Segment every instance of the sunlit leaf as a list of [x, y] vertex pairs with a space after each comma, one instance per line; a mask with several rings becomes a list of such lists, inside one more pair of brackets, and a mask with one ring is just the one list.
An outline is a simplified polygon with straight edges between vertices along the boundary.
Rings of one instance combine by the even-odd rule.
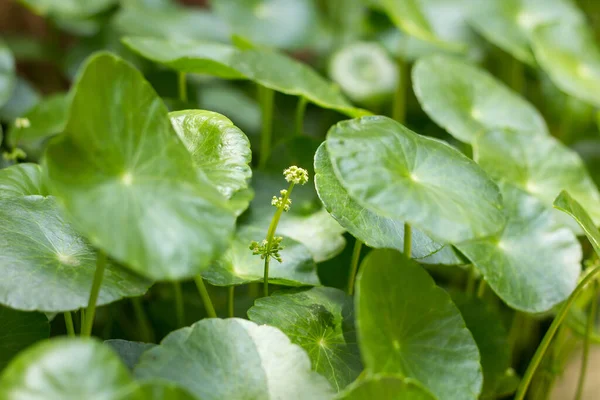
[[598, 255], [600, 255], [600, 232], [585, 209], [566, 191], [562, 191], [555, 201], [554, 203], [554, 207], [561, 211], [562, 211], [574, 218], [576, 222], [580, 225]]
[[342, 392], [334, 399], [339, 400], [415, 400], [433, 400], [437, 399], [417, 381], [413, 379], [403, 377], [400, 375], [371, 375], [357, 381]]
[[50, 331], [48, 320], [44, 314], [35, 312], [24, 312], [0, 306], [0, 372], [4, 369], [11, 359], [21, 351], [27, 347], [38, 341], [48, 338]]
[[56, 18], [81, 18], [90, 16], [106, 10], [115, 4], [118, 0], [64, 0], [60, 1], [54, 0], [18, 0], [38, 15]]
[[41, 169], [39, 165], [28, 163], [19, 164], [0, 170], [0, 199], [5, 199], [33, 195], [40, 195], [44, 196], [48, 195], [47, 190], [43, 182]]

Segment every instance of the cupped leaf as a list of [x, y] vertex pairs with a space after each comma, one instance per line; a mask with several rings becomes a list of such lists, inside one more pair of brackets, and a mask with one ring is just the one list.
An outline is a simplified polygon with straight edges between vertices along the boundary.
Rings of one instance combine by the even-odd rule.
[[128, 63], [106, 52], [91, 57], [85, 65], [75, 85], [70, 111], [64, 134], [51, 141], [47, 148], [46, 159], [51, 193], [59, 196], [81, 230], [94, 245], [136, 272], [155, 279], [176, 279], [196, 275], [227, 247], [234, 223], [234, 214], [226, 205], [225, 199], [209, 181], [197, 173], [190, 154], [175, 133], [168, 118], [166, 107], [142, 75]]
[[415, 93], [424, 111], [438, 124], [459, 140], [469, 143], [474, 141], [478, 133], [494, 129], [506, 128], [538, 134], [548, 134], [546, 125], [541, 115], [533, 106], [484, 70], [449, 56], [435, 55], [418, 61], [413, 69], [413, 85]]
[[0, 399], [56, 400], [102, 399], [111, 400], [123, 400], [123, 394], [131, 389], [135, 384], [127, 369], [120, 361], [117, 355], [108, 347], [93, 339], [73, 338], [54, 338], [32, 346], [17, 356], [4, 371], [0, 378]]
[[[15, 309], [54, 312], [74, 310], [87, 306], [95, 270], [96, 254], [87, 241], [76, 232], [68, 219], [53, 197], [28, 196], [0, 199], [0, 277], [0, 303]], [[122, 298], [142, 295], [152, 283], [120, 267], [109, 263], [106, 269], [97, 304], [106, 304]]]
[[228, 46], [200, 42], [194, 43], [187, 41], [180, 42], [157, 39], [132, 37], [123, 39], [123, 43], [135, 52], [144, 57], [167, 66], [181, 72], [188, 72], [209, 74], [231, 79], [247, 79], [274, 90], [286, 94], [304, 97], [310, 102], [324, 108], [335, 110], [350, 116], [369, 115], [368, 111], [353, 107], [333, 84], [327, 81], [308, 66], [285, 55], [271, 50], [261, 49], [238, 50]]
[[69, 96], [65, 93], [59, 93], [47, 97], [42, 100], [31, 110], [23, 116], [29, 122], [24, 126], [12, 125], [8, 133], [8, 138], [12, 146], [23, 148], [26, 152], [29, 158], [37, 158], [41, 155], [45, 140], [57, 134], [62, 132], [66, 121], [69, 101]]
[[142, 354], [147, 350], [156, 346], [155, 344], [129, 341], [120, 339], [111, 339], [104, 342], [105, 344], [110, 346], [119, 356], [124, 364], [131, 370], [132, 370], [138, 362]]
[[504, 224], [501, 195], [497, 187], [479, 166], [445, 142], [416, 134], [397, 122], [387, 117], [374, 116], [339, 122], [329, 130], [326, 143], [333, 169], [340, 183], [347, 191], [349, 196], [364, 207], [384, 217], [403, 220], [424, 232], [429, 236], [440, 241], [454, 243], [478, 237], [487, 236], [498, 232]]
[[342, 392], [334, 399], [339, 400], [433, 400], [437, 399], [417, 381], [413, 379], [403, 377], [400, 375], [371, 375], [357, 381]]
[[[222, 286], [239, 285], [254, 282], [264, 281], [264, 260], [253, 254], [249, 247], [251, 241], [262, 241], [266, 235], [266, 229], [260, 229], [250, 226], [240, 228], [237, 233], [231, 245], [219, 259], [211, 264], [208, 269], [202, 272], [202, 276], [213, 285]], [[309, 250], [302, 244], [288, 237], [284, 236], [282, 243], [284, 248], [281, 252], [282, 263], [271, 261], [269, 271], [269, 283], [288, 286], [320, 285], [316, 269], [316, 265]]]
[[306, 44], [311, 38], [311, 33], [316, 30], [317, 10], [313, 1], [309, 0], [251, 0], [247, 1], [227, 0], [213, 0], [211, 4], [215, 13], [228, 23], [233, 32], [244, 37], [255, 43], [266, 46], [280, 48], [298, 48]]
[[562, 191], [556, 199], [554, 203], [554, 207], [563, 212], [571, 216], [582, 228], [597, 254], [600, 255], [600, 233], [596, 225], [593, 221], [590, 216], [580, 203], [576, 200], [566, 191]]
[[81, 18], [88, 17], [106, 10], [115, 4], [118, 0], [68, 0], [64, 1], [48, 0], [18, 0], [38, 15], [56, 18]]
[[278, 329], [267, 326], [260, 326], [252, 322], [240, 319], [233, 318], [228, 320], [212, 319], [204, 319], [189, 327], [178, 330], [168, 335], [159, 346], [146, 352], [135, 370], [136, 376], [143, 380], [164, 379], [177, 383], [203, 400], [240, 399], [331, 399], [332, 390], [326, 379], [310, 369], [310, 360], [302, 348], [294, 344]]
[[597, 107], [600, 107], [600, 51], [597, 44], [594, 32], [583, 22], [576, 24], [563, 22], [541, 26], [534, 31], [532, 44], [536, 58], [541, 66], [547, 73], [556, 86], [568, 94], [588, 102]]
[[581, 268], [582, 251], [576, 237], [569, 228], [557, 222], [552, 211], [535, 198], [509, 184], [501, 184], [507, 221], [504, 231], [496, 235], [455, 245], [476, 266], [492, 289], [510, 306], [521, 311], [534, 313], [547, 311], [567, 298], [576, 287]]
[[9, 361], [21, 351], [27, 347], [38, 341], [48, 338], [50, 331], [48, 320], [44, 314], [35, 312], [24, 312], [0, 306], [0, 372], [8, 365]]
[[0, 199], [6, 199], [34, 195], [39, 195], [44, 196], [48, 195], [47, 190], [43, 181], [42, 171], [39, 165], [30, 163], [23, 163], [14, 165], [0, 170]]
[[[281, 216], [276, 234], [286, 236], [306, 246], [317, 263], [333, 258], [341, 252], [346, 244], [343, 236], [344, 230], [328, 213], [322, 206], [316, 194], [313, 186], [308, 184], [303, 186], [296, 186], [293, 191], [292, 196], [293, 203], [290, 211]], [[280, 190], [285, 188], [287, 184], [280, 172], [276, 173], [254, 171], [253, 184], [255, 194], [248, 211], [241, 219], [243, 225], [256, 227], [266, 232], [271, 221], [275, 210], [271, 203], [272, 195], [278, 195]], [[297, 165], [308, 169], [310, 165]]]
[[551, 136], [531, 135], [524, 133], [507, 130], [496, 130], [479, 135], [474, 142], [474, 159], [493, 177], [513, 184], [541, 200], [549, 208], [562, 189], [569, 191], [590, 213], [596, 222], [600, 222], [600, 194], [578, 154]]
[[563, 21], [570, 24], [582, 21], [584, 17], [572, 0], [490, 0], [488, 1], [478, 2], [471, 15], [470, 20], [471, 25], [483, 36], [489, 41], [524, 62], [533, 65], [535, 61], [530, 48], [532, 34], [537, 27], [556, 21]]
[[0, 38], [0, 107], [2, 107], [9, 99], [13, 92], [16, 77], [15, 70], [15, 64], [13, 56], [11, 52], [4, 42]]
[[246, 135], [225, 116], [211, 111], [199, 110], [186, 110], [169, 113], [170, 120], [176, 132], [191, 154], [194, 163], [206, 176], [213, 185], [227, 198], [231, 198], [235, 192], [247, 188], [252, 172], [250, 168], [251, 156], [250, 143]]
[[[404, 221], [397, 219], [387, 218], [361, 206], [351, 198], [335, 176], [325, 142], [318, 149], [315, 155], [315, 186], [318, 194], [326, 209], [338, 223], [354, 236], [370, 247], [377, 248], [392, 248], [402, 251], [404, 243]], [[416, 228], [412, 234], [412, 258], [423, 258], [440, 250], [444, 245], [434, 241]]]
[[311, 360], [313, 369], [326, 377], [336, 390], [341, 390], [357, 378], [362, 370], [362, 365], [356, 339], [354, 324], [354, 310], [352, 297], [337, 289], [321, 287], [307, 290], [298, 290], [282, 292], [275, 292], [272, 296], [258, 299], [252, 308], [248, 309], [248, 317], [255, 323], [273, 326], [279, 329], [289, 337], [292, 342], [300, 346], [306, 350]]
[[418, 380], [435, 395], [444, 399], [476, 399], [481, 391], [482, 375], [479, 352], [472, 336], [466, 327], [459, 311], [444, 290], [438, 287], [424, 269], [398, 252], [391, 250], [373, 250], [362, 263], [357, 280], [356, 302], [357, 326], [359, 344], [366, 369], [369, 373], [397, 374]]
[[345, 46], [336, 52], [330, 60], [329, 73], [333, 81], [339, 85], [344, 93], [352, 100], [358, 103], [369, 104], [379, 104], [391, 97], [398, 82], [398, 69], [394, 61], [379, 44], [372, 42], [355, 42]]

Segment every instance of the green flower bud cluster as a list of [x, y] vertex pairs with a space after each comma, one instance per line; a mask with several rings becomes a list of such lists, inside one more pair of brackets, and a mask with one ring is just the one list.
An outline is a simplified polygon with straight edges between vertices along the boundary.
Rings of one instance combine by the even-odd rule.
[[303, 185], [308, 182], [309, 176], [307, 170], [300, 168], [296, 166], [292, 166], [284, 170], [284, 174], [286, 181], [291, 183]]
[[273, 196], [271, 203], [274, 206], [278, 208], [282, 208], [285, 212], [289, 211], [290, 207], [291, 207], [292, 201], [291, 199], [287, 198], [288, 190], [282, 189], [280, 193], [282, 197]]
[[268, 256], [273, 258], [281, 263], [282, 261], [279, 251], [283, 250], [285, 248], [281, 244], [283, 238], [279, 236], [275, 236], [272, 240], [270, 248], [267, 239], [260, 242], [252, 241], [249, 247], [249, 249], [253, 251], [253, 255], [260, 255], [262, 260]]

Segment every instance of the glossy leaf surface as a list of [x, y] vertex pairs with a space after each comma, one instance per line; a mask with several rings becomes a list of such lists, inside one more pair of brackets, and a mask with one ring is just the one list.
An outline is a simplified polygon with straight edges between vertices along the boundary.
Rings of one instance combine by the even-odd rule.
[[165, 379], [177, 383], [202, 400], [240, 399], [246, 400], [255, 399], [328, 399], [332, 397], [332, 390], [325, 378], [310, 370], [310, 360], [302, 348], [294, 344], [278, 329], [267, 326], [261, 326], [246, 320], [232, 318], [227, 320], [213, 319], [204, 319], [189, 327], [178, 330], [168, 335], [159, 346], [146, 352], [135, 370], [136, 376], [142, 379]]
[[562, 211], [574, 218], [584, 231], [587, 237], [598, 255], [600, 255], [600, 232], [585, 209], [566, 191], [562, 191], [555, 201], [554, 203], [554, 207], [561, 211]]
[[481, 391], [482, 374], [478, 349], [459, 312], [447, 293], [439, 287], [422, 267], [393, 250], [373, 250], [362, 263], [357, 282], [356, 303], [358, 339], [366, 369], [369, 373], [398, 374], [418, 380], [437, 397], [447, 399], [476, 399]]
[[11, 359], [21, 351], [27, 347], [38, 341], [48, 338], [50, 332], [50, 328], [47, 317], [44, 314], [35, 312], [24, 312], [0, 306], [0, 372], [6, 367]]
[[372, 375], [357, 381], [337, 396], [335, 400], [372, 400], [376, 399], [381, 400], [433, 400], [437, 398], [421, 386], [416, 380], [393, 375]]
[[455, 245], [468, 257], [483, 275], [489, 285], [508, 305], [521, 311], [534, 313], [547, 311], [567, 298], [575, 288], [580, 273], [582, 254], [580, 246], [575, 236], [569, 228], [557, 222], [551, 209], [546, 207], [538, 200], [517, 188], [504, 183], [502, 189], [507, 219], [506, 226], [501, 234]]
[[326, 144], [335, 174], [350, 196], [364, 207], [388, 218], [404, 220], [433, 238], [452, 243], [493, 234], [501, 229], [504, 223], [500, 193], [497, 187], [479, 166], [445, 142], [416, 134], [390, 118], [375, 116], [340, 122], [329, 130]]
[[6, 168], [0, 170], [0, 199], [7, 199], [17, 197], [17, 198], [25, 196], [35, 195], [48, 196], [47, 190], [43, 182], [42, 171], [39, 165], [30, 163], [22, 163]]
[[355, 380], [362, 370], [362, 365], [356, 339], [354, 323], [354, 310], [352, 297], [337, 289], [322, 287], [299, 291], [276, 292], [271, 296], [258, 299], [252, 308], [248, 309], [248, 317], [255, 323], [273, 326], [279, 329], [289, 337], [292, 342], [300, 346], [306, 350], [311, 360], [313, 369], [328, 379], [335, 389], [339, 391]]
[[437, 124], [441, 126], [457, 139], [471, 144], [479, 133], [493, 129], [506, 128], [538, 134], [548, 134], [547, 127], [541, 115], [533, 106], [484, 70], [449, 56], [435, 55], [418, 61], [413, 70], [413, 84], [416, 95], [423, 109]]
[[166, 107], [140, 73], [120, 58], [104, 53], [89, 58], [75, 85], [70, 112], [64, 135], [59, 136], [49, 144], [46, 157], [51, 192], [60, 197], [82, 231], [93, 244], [138, 273], [157, 279], [176, 279], [195, 275], [226, 248], [233, 229], [234, 215], [224, 204], [224, 198], [208, 180], [197, 174], [190, 155], [175, 133], [168, 118]]

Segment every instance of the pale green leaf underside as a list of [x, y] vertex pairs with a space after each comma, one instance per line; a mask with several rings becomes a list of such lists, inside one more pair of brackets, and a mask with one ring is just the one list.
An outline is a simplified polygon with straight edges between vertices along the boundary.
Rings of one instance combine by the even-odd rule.
[[424, 111], [437, 123], [457, 139], [470, 144], [476, 139], [477, 134], [489, 130], [506, 128], [538, 134], [549, 134], [541, 114], [528, 102], [484, 70], [449, 56], [435, 55], [418, 61], [413, 69], [413, 86], [417, 97]]
[[118, 0], [63, 0], [59, 1], [51, 0], [18, 0], [39, 15], [60, 18], [82, 19], [103, 11], [114, 5]]
[[572, 231], [555, 220], [552, 210], [530, 195], [508, 184], [502, 184], [502, 189], [507, 219], [506, 227], [499, 235], [457, 244], [457, 248], [481, 271], [487, 283], [508, 305], [521, 311], [534, 313], [547, 311], [567, 298], [575, 288], [580, 273], [582, 254], [580, 245]]
[[417, 381], [413, 379], [403, 377], [400, 375], [377, 375], [371, 375], [357, 381], [342, 392], [334, 399], [339, 400], [432, 400], [437, 399]]
[[227, 198], [231, 198], [235, 192], [247, 188], [252, 172], [250, 168], [251, 156], [250, 143], [245, 134], [226, 117], [215, 112], [200, 110], [183, 110], [169, 113], [170, 120], [176, 132], [192, 156], [193, 162], [205, 175], [214, 186]]
[[294, 344], [278, 329], [267, 326], [261, 326], [246, 320], [232, 318], [227, 320], [215, 319], [204, 319], [189, 327], [172, 332], [156, 347], [144, 353], [135, 370], [136, 376], [143, 380], [164, 379], [177, 383], [202, 400], [227, 400], [280, 399], [296, 400], [313, 399], [331, 399], [333, 392], [326, 379], [310, 369], [310, 360], [302, 348]]
[[588, 213], [567, 191], [562, 191], [553, 204], [555, 208], [571, 216], [582, 228], [597, 254], [600, 256], [600, 232]]
[[540, 65], [548, 74], [553, 83], [563, 91], [571, 96], [575, 97], [590, 103], [597, 107], [600, 107], [600, 53], [594, 33], [583, 21], [577, 24], [562, 22], [541, 26], [534, 31], [532, 43], [535, 55]]
[[[325, 144], [324, 142], [318, 149], [315, 155], [315, 186], [319, 197], [328, 211], [347, 231], [370, 247], [377, 248], [392, 248], [402, 251], [404, 242], [404, 221], [384, 217], [361, 206], [349, 196], [346, 190], [342, 187], [334, 173]], [[417, 258], [425, 257], [440, 250], [444, 245], [432, 240], [419, 230], [415, 229], [412, 238], [412, 257]]]
[[459, 399], [477, 399], [482, 387], [482, 373], [479, 354], [475, 341], [465, 325], [460, 313], [446, 292], [440, 288], [422, 267], [393, 250], [373, 250], [362, 262], [357, 281], [356, 304], [358, 339], [367, 372], [383, 374], [397, 374], [418, 380], [435, 395], [446, 400]]
[[[0, 200], [0, 277], [0, 303], [15, 309], [54, 312], [80, 309], [87, 306], [96, 264], [96, 253], [83, 237], [78, 235], [53, 197], [27, 196]], [[106, 304], [122, 298], [142, 295], [150, 287], [150, 282], [120, 267], [109, 263], [106, 269], [97, 304]]]
[[383, 217], [405, 221], [434, 239], [448, 243], [453, 243], [494, 234], [502, 228], [504, 221], [501, 196], [498, 188], [478, 165], [445, 142], [416, 134], [397, 122], [387, 117], [374, 116], [339, 122], [329, 130], [326, 143], [333, 169], [340, 183], [357, 203]]
[[0, 398], [7, 399], [50, 400], [70, 400], [93, 399], [120, 400], [127, 391], [135, 384], [126, 368], [120, 361], [117, 355], [108, 347], [93, 339], [73, 338], [66, 338], [62, 337], [48, 340], [29, 348], [17, 356], [5, 370], [0, 378]]
[[[15, 72], [15, 64], [13, 56], [10, 50], [0, 38], [0, 107], [2, 107], [9, 99], [13, 92], [16, 77]], [[0, 139], [2, 138], [1, 131], [0, 133]]]
[[44, 314], [35, 312], [24, 312], [4, 307], [0, 305], [0, 372], [4, 369], [11, 359], [24, 349], [29, 346], [38, 341], [48, 338], [50, 331], [48, 320]]
[[309, 101], [323, 108], [333, 109], [350, 116], [358, 116], [368, 114], [370, 112], [353, 107], [343, 96], [340, 91], [308, 66], [282, 54], [273, 51], [261, 49], [238, 50], [233, 47], [216, 43], [198, 42], [194, 43], [188, 41], [176, 42], [158, 39], [138, 37], [123, 38], [123, 43], [136, 53], [155, 62], [160, 63], [182, 72], [188, 72], [208, 74], [230, 79], [248, 79], [266, 87], [285, 94], [305, 97]]
[[311, 360], [313, 369], [328, 379], [335, 389], [339, 391], [355, 380], [362, 370], [362, 365], [356, 339], [354, 323], [354, 310], [352, 297], [337, 289], [321, 287], [308, 290], [300, 290], [276, 292], [271, 296], [256, 300], [254, 306], [248, 310], [248, 317], [255, 323], [273, 326], [279, 329], [289, 337], [292, 342], [300, 346], [306, 350]]
[[155, 279], [177, 279], [196, 275], [227, 247], [234, 225], [234, 213], [227, 208], [225, 199], [209, 181], [197, 173], [189, 153], [177, 136], [169, 120], [166, 107], [139, 71], [119, 58], [106, 53], [101, 53], [89, 58], [75, 84], [68, 122], [64, 133], [49, 143], [45, 159], [48, 171], [50, 191], [61, 199], [83, 233], [90, 239], [91, 243], [136, 272]]
[[525, 133], [503, 130], [498, 130], [479, 135], [474, 143], [474, 159], [493, 177], [513, 184], [539, 199], [550, 208], [554, 200], [563, 189], [569, 191], [590, 213], [596, 222], [600, 222], [600, 194], [579, 155], [552, 136], [532, 135]]
[[[214, 285], [222, 286], [239, 285], [254, 282], [262, 282], [264, 278], [264, 260], [258, 255], [253, 255], [249, 247], [251, 241], [262, 241], [266, 236], [266, 229], [260, 229], [250, 226], [246, 226], [239, 229], [231, 245], [219, 259], [211, 263], [208, 269], [202, 272], [202, 277]], [[272, 258], [270, 263], [269, 278], [269, 283], [289, 286], [320, 285], [315, 263], [308, 249], [300, 243], [283, 235], [282, 244], [285, 248], [280, 252], [282, 259], [282, 264]]]
[[34, 195], [40, 195], [45, 196], [48, 194], [42, 179], [42, 172], [39, 165], [30, 163], [23, 163], [5, 168], [0, 170], [0, 199], [4, 199]]

